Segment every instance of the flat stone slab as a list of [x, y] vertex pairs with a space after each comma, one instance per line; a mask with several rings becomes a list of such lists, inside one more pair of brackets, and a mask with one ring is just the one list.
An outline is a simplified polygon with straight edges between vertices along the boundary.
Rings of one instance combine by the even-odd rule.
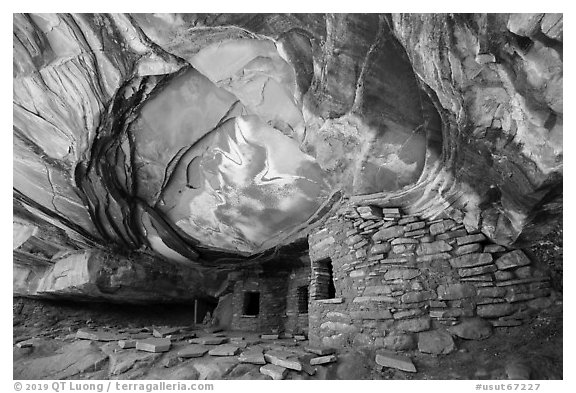
[[[475, 253], [481, 251], [482, 247], [479, 243], [471, 243], [473, 244], [464, 245], [459, 247], [454, 251], [455, 255], [459, 256], [471, 253]], [[486, 248], [484, 248], [484, 253], [487, 253]]]
[[212, 356], [233, 356], [237, 354], [239, 350], [237, 346], [226, 344], [222, 345], [220, 345], [212, 349], [207, 353]]
[[131, 339], [138, 340], [144, 339], [151, 338], [153, 337], [151, 333], [145, 332], [139, 332], [141, 333], [131, 334], [130, 337]]
[[388, 351], [381, 351], [377, 352], [375, 360], [378, 365], [385, 367], [393, 368], [409, 372], [417, 372], [415, 367], [410, 358]]
[[76, 339], [83, 339], [95, 341], [102, 341], [104, 342], [115, 341], [126, 338], [126, 334], [119, 334], [114, 332], [99, 330], [95, 330], [80, 328], [76, 333]]
[[165, 352], [169, 350], [171, 346], [171, 342], [170, 339], [164, 338], [151, 338], [143, 340], [138, 340], [136, 343], [136, 349], [143, 351], [156, 353]]
[[18, 363], [14, 362], [13, 374], [15, 379], [37, 380], [44, 379], [63, 379], [70, 378], [80, 373], [98, 371], [106, 364], [108, 357], [95, 343], [85, 340], [80, 340], [67, 345], [58, 350], [54, 355], [26, 360]]
[[257, 337], [251, 338], [249, 337], [245, 339], [245, 341], [249, 346], [253, 345], [257, 345], [263, 342], [264, 341]]
[[457, 244], [459, 246], [477, 242], [481, 242], [487, 239], [486, 238], [482, 233], [481, 233], [477, 233], [479, 234], [474, 234], [456, 238]]
[[207, 345], [220, 345], [228, 342], [228, 338], [224, 337], [198, 337], [200, 338], [195, 338], [188, 340], [189, 343]]
[[360, 206], [356, 208], [356, 210], [361, 217], [366, 220], [374, 219], [375, 220], [382, 218], [382, 210], [376, 207], [372, 206]]
[[28, 348], [33, 347], [33, 341], [31, 340], [23, 340], [25, 341], [21, 341], [17, 343], [16, 342], [16, 347], [21, 348]]
[[153, 353], [137, 351], [117, 351], [109, 354], [109, 371], [110, 375], [119, 375], [124, 373], [133, 368], [137, 364], [141, 362], [151, 362], [157, 359], [163, 355], [157, 353]]
[[123, 349], [128, 349], [137, 347], [136, 346], [136, 340], [128, 339], [124, 340], [119, 340], [118, 342], [118, 346]]
[[[506, 279], [506, 281], [496, 282], [496, 286], [498, 287], [502, 287], [514, 285], [531, 283], [536, 282], [543, 282], [548, 281], [548, 277], [532, 277], [534, 278], [516, 279]], [[504, 271], [499, 271], [495, 273], [501, 273], [509, 273]], [[498, 281], [498, 279], [500, 278], [496, 277]]]
[[267, 364], [265, 365], [260, 367], [260, 373], [271, 377], [272, 379], [277, 380], [281, 380], [285, 378], [288, 372], [288, 370], [284, 367], [279, 366], [272, 364]]
[[301, 361], [302, 367], [302, 371], [306, 373], [311, 376], [315, 375], [317, 370], [316, 368], [311, 366], [310, 363], [310, 359], [317, 357], [313, 354], [309, 353], [305, 353], [297, 357]]
[[451, 266], [454, 268], [467, 268], [474, 267], [491, 264], [493, 260], [492, 254], [488, 253], [470, 253], [472, 254], [467, 254], [457, 257], [452, 258], [450, 261]]
[[279, 336], [278, 334], [263, 334], [259, 337], [264, 340], [276, 340], [280, 337]]
[[452, 247], [447, 243], [443, 240], [439, 240], [437, 241], [428, 243], [424, 243], [420, 244], [416, 250], [417, 255], [423, 255], [436, 254], [445, 252], [452, 251]]
[[507, 250], [503, 247], [497, 244], [490, 244], [485, 246], [483, 251], [486, 253], [492, 253], [503, 252]]
[[181, 358], [195, 358], [204, 356], [208, 351], [208, 348], [205, 347], [200, 345], [190, 345], [183, 348], [177, 352], [177, 356]]
[[176, 341], [181, 341], [190, 339], [195, 338], [197, 337], [196, 333], [190, 332], [186, 332], [182, 333], [179, 333], [174, 335], [170, 335], [169, 338]]
[[242, 352], [238, 358], [241, 363], [248, 363], [253, 364], [262, 365], [266, 364], [266, 361], [264, 357], [262, 349], [249, 349], [247, 350]]
[[310, 365], [312, 366], [317, 365], [321, 365], [336, 362], [338, 358], [334, 355], [326, 355], [328, 356], [323, 356], [310, 359]]
[[471, 284], [461, 283], [456, 283], [454, 284], [442, 284], [438, 286], [437, 291], [439, 300], [457, 300], [476, 296], [477, 292], [475, 286]]
[[503, 316], [509, 315], [515, 312], [517, 308], [513, 305], [508, 303], [496, 303], [498, 304], [477, 305], [477, 316], [484, 318], [495, 318]]
[[297, 359], [293, 353], [282, 351], [267, 351], [264, 356], [266, 361], [275, 365], [290, 369], [297, 371], [302, 371], [302, 366], [301, 362]]
[[290, 351], [284, 350], [283, 346], [274, 345], [269, 347], [271, 347], [272, 348], [268, 350], [265, 352], [271, 356], [272, 356], [283, 359], [287, 359], [291, 357], [294, 357], [294, 353]]
[[375, 241], [384, 241], [395, 238], [402, 237], [403, 237], [405, 231], [404, 230], [402, 226], [393, 226], [387, 228], [381, 229], [376, 233], [374, 234], [373, 239]]
[[430, 233], [434, 236], [441, 234], [446, 232], [455, 226], [456, 226], [456, 223], [452, 220], [444, 220], [430, 225]]
[[298, 347], [289, 347], [278, 345], [270, 345], [264, 347], [265, 351], [268, 352], [272, 351], [272, 352], [277, 354], [285, 358], [292, 357], [297, 357], [311, 354]]
[[274, 344], [289, 347], [293, 347], [298, 345], [294, 339], [287, 339], [283, 340], [278, 340], [273, 342]]
[[331, 348], [317, 347], [308, 346], [304, 348], [306, 351], [320, 356], [324, 356], [333, 354], [337, 351], [336, 350], [335, 348]]
[[[385, 250], [386, 246], [386, 244], [392, 245], [411, 244], [417, 244], [421, 243], [416, 239], [412, 238], [405, 238], [401, 237], [399, 238], [395, 238], [389, 243], [385, 243], [377, 244], [373, 247], [379, 246], [384, 248]], [[387, 250], [383, 251], [378, 251], [381, 252], [386, 252], [390, 251], [390, 247], [388, 245]]]
[[515, 250], [505, 254], [496, 260], [496, 264], [500, 270], [505, 270], [512, 269], [517, 267], [530, 265], [530, 261], [523, 251], [519, 250]]
[[154, 327], [153, 330], [153, 336], [159, 338], [163, 338], [169, 335], [175, 334], [179, 332], [180, 332], [181, 328], [179, 327], [169, 327], [163, 326], [165, 327]]
[[491, 265], [477, 266], [479, 267], [466, 268], [458, 269], [458, 273], [460, 277], [470, 277], [488, 274], [494, 272], [498, 270], [496, 266], [493, 264], [489, 264]]
[[228, 375], [232, 369], [239, 365], [239, 363], [236, 357], [216, 357], [206, 356], [208, 357], [199, 358], [187, 363], [191, 363], [189, 367], [196, 369], [199, 374], [197, 378], [198, 380], [215, 379], [223, 379], [225, 375]]
[[313, 300], [316, 302], [324, 304], [340, 304], [344, 302], [343, 298], [332, 298], [328, 299], [321, 299]]

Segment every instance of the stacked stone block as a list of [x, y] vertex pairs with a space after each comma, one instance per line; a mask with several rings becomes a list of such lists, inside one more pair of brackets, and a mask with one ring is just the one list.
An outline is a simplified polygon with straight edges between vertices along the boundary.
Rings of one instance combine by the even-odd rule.
[[[314, 270], [318, 262], [329, 257], [333, 265], [337, 301], [311, 300], [309, 336], [312, 343], [330, 346], [377, 346], [395, 350], [431, 347], [427, 343], [445, 340], [444, 330], [480, 318], [487, 320], [494, 327], [517, 326], [530, 317], [533, 312], [550, 304], [550, 283], [546, 272], [538, 269], [521, 250], [510, 250], [491, 242], [481, 233], [467, 231], [463, 224], [450, 219], [425, 220], [415, 215], [404, 214], [397, 208], [380, 208], [373, 206], [345, 206], [329, 219], [321, 229], [309, 236], [312, 275], [311, 286], [313, 292], [316, 281]], [[421, 333], [427, 331], [441, 332], [434, 336]]]

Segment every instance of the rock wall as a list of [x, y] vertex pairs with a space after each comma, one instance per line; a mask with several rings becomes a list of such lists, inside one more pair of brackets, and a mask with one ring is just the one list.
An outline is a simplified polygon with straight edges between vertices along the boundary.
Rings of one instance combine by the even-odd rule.
[[228, 293], [218, 299], [218, 303], [216, 307], [213, 312], [213, 316], [212, 320], [214, 325], [226, 330], [230, 329], [232, 328], [233, 310], [233, 293]]
[[[264, 277], [257, 274], [246, 276], [237, 281], [234, 286], [232, 327], [237, 330], [270, 332], [278, 332], [282, 327], [286, 308], [287, 278], [287, 272], [279, 275], [268, 275]], [[259, 310], [257, 315], [246, 315], [245, 310], [245, 297], [248, 292], [259, 293]]]
[[[524, 247], [539, 241], [562, 212], [563, 144], [563, 14], [13, 14], [13, 155], [14, 247], [41, 271], [44, 261], [29, 255], [44, 251], [48, 259], [59, 252], [98, 249], [121, 254], [142, 250], [158, 256], [157, 264], [180, 262], [198, 270], [194, 283], [207, 281], [204, 268], [240, 267], [262, 262], [278, 263], [276, 250], [305, 240], [313, 222], [338, 205], [340, 194], [361, 205], [402, 207], [404, 211], [432, 220], [442, 214], [465, 225], [469, 232], [480, 231], [495, 242], [508, 247]], [[17, 266], [20, 279], [28, 270]]]
[[465, 223], [467, 229], [480, 230], [499, 244], [520, 248], [538, 241], [554, 225], [561, 210], [562, 178], [563, 81], [562, 14], [393, 14], [391, 18], [394, 35], [405, 49], [413, 69], [442, 117], [442, 152], [436, 156], [435, 149], [428, 149], [426, 166], [417, 184], [398, 193], [381, 193], [373, 198], [358, 197], [365, 203], [386, 206], [402, 206], [408, 212], [430, 218], [442, 212]]
[[[298, 303], [298, 289], [304, 286], [308, 289], [309, 279], [309, 268], [297, 268], [289, 271], [267, 272], [246, 272], [239, 275], [234, 274], [229, 280], [235, 280], [232, 302], [233, 313], [232, 318], [232, 328], [238, 330], [274, 333], [285, 332], [295, 334], [307, 332], [308, 326], [308, 314], [299, 312]], [[259, 310], [258, 315], [245, 315], [245, 294], [250, 292], [259, 293]]]
[[[307, 304], [309, 303], [310, 273], [310, 268], [303, 268], [291, 272], [288, 278], [289, 279], [288, 290], [286, 300], [286, 318], [284, 324], [284, 332], [291, 334], [308, 334], [309, 314], [300, 308], [301, 297], [305, 295], [305, 300]], [[300, 293], [299, 290], [306, 287], [305, 293]]]
[[[491, 327], [507, 327], [520, 325], [535, 311], [550, 305], [550, 284], [547, 272], [529, 259], [521, 250], [514, 250], [492, 243], [483, 233], [467, 231], [462, 223], [449, 219], [425, 220], [416, 215], [403, 214], [398, 208], [380, 208], [372, 206], [354, 206], [347, 204], [325, 222], [324, 226], [309, 236], [312, 276], [318, 263], [332, 262], [335, 296], [331, 299], [311, 300], [309, 335], [311, 342], [328, 346], [358, 346], [369, 345], [398, 350], [413, 349], [418, 345], [426, 353], [430, 342], [442, 341], [441, 351], [451, 351], [451, 334], [466, 338], [484, 338], [490, 334]], [[317, 283], [312, 279], [312, 288]]]
[[64, 255], [52, 261], [39, 258], [31, 264], [29, 255], [23, 258], [16, 252], [14, 258], [13, 291], [16, 296], [81, 301], [107, 301], [138, 304], [161, 303], [192, 303], [196, 299], [215, 290], [209, 285], [221, 280], [207, 272], [208, 280], [202, 280], [197, 271], [185, 265], [164, 262], [157, 264], [157, 259], [148, 255], [136, 254], [130, 257], [125, 257], [97, 250], [85, 250]]

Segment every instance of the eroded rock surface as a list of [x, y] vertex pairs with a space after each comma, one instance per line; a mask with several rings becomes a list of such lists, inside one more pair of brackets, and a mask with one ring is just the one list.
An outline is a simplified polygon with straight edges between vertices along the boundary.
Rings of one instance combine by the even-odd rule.
[[[278, 255], [300, 256], [307, 231], [345, 196], [362, 205], [395, 206], [428, 219], [451, 218], [507, 247], [527, 246], [539, 238], [562, 210], [563, 47], [562, 14], [430, 14], [358, 15], [182, 14], [175, 15], [125, 14], [19, 15], [14, 15], [13, 151], [14, 155], [14, 274], [17, 293], [72, 297], [73, 291], [59, 287], [61, 262], [88, 249], [121, 254], [115, 263], [135, 272], [123, 260], [154, 259], [160, 271], [177, 262], [190, 269], [183, 277], [193, 289], [187, 292], [159, 290], [163, 299], [215, 292], [225, 277], [203, 269], [277, 260]], [[143, 293], [89, 289], [78, 281], [73, 287], [101, 298], [137, 299]], [[78, 280], [89, 276], [79, 263], [73, 269]]]

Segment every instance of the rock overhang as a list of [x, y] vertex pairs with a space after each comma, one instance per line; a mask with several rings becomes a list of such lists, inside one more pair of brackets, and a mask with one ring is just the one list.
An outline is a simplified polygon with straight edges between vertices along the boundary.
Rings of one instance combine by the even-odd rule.
[[[129, 198], [148, 205], [135, 210], [142, 211], [140, 229], [130, 236], [131, 228], [117, 230], [122, 224], [110, 222], [110, 215], [103, 215], [105, 232], [117, 235], [121, 241], [129, 244], [140, 234], [151, 249], [169, 259], [185, 262], [198, 256], [194, 248], [182, 252], [177, 243], [204, 247], [248, 256], [277, 246], [297, 231], [305, 232], [303, 226], [334, 193], [334, 189], [394, 190], [414, 182], [422, 172], [426, 149], [426, 122], [413, 128], [415, 118], [402, 125], [395, 117], [393, 125], [371, 124], [359, 109], [329, 120], [312, 137], [306, 130], [314, 128], [322, 118], [315, 114], [304, 83], [299, 83], [309, 67], [302, 63], [307, 57], [293, 51], [303, 36], [291, 36], [297, 40], [274, 41], [271, 37], [255, 36], [232, 27], [226, 28], [228, 36], [214, 43], [207, 27], [202, 33], [208, 40], [185, 58], [188, 65], [171, 74], [136, 78], [126, 83], [116, 94], [116, 106], [127, 114], [118, 117], [118, 110], [109, 111], [109, 129], [101, 128], [99, 153], [102, 167], [113, 169], [114, 178], [107, 180], [96, 167], [85, 167], [100, 174], [93, 177], [93, 184], [99, 182], [106, 188], [119, 188]], [[167, 233], [184, 238], [182, 243], [164, 239], [151, 210], [161, 218]], [[214, 28], [214, 35], [222, 34], [222, 29]], [[411, 74], [414, 90], [415, 76]]]
[[[562, 116], [558, 100], [552, 100], [561, 79], [556, 46], [532, 33], [523, 36], [536, 43], [526, 50], [511, 42], [494, 41], [495, 48], [485, 47], [486, 36], [498, 34], [513, 38], [501, 22], [508, 16], [490, 17], [488, 33], [459, 17], [407, 15], [402, 16], [346, 14], [321, 16], [249, 15], [200, 16], [178, 15], [168, 18], [153, 15], [39, 16], [15, 16], [15, 34], [26, 37], [25, 26], [40, 37], [31, 41], [40, 49], [31, 62], [22, 61], [32, 49], [20, 44], [14, 46], [18, 67], [15, 79], [15, 188], [30, 209], [42, 209], [56, 224], [90, 238], [90, 244], [121, 249], [149, 248], [165, 258], [182, 262], [237, 261], [262, 257], [262, 252], [306, 235], [306, 228], [327, 205], [321, 203], [338, 191], [363, 201], [401, 206], [430, 218], [443, 214], [462, 220], [471, 228], [478, 228], [504, 245], [527, 240], [544, 230], [542, 225], [558, 209], [557, 196], [561, 189], [561, 145], [555, 135], [561, 134]], [[307, 219], [284, 234], [284, 241], [264, 243], [260, 249], [236, 228], [230, 229], [242, 244], [226, 243], [181, 224], [188, 213], [186, 199], [170, 198], [181, 189], [194, 193], [198, 184], [217, 185], [217, 181], [198, 176], [201, 158], [188, 148], [199, 138], [213, 149], [248, 120], [300, 149], [319, 169], [325, 188], [316, 198]], [[191, 75], [213, 91], [216, 101], [198, 100], [197, 109], [210, 102], [209, 110], [198, 109], [192, 121], [206, 122], [197, 135], [171, 126], [173, 142], [135, 131], [147, 107], [177, 88], [171, 84]], [[284, 103], [282, 108], [253, 101], [249, 92], [263, 90]], [[219, 55], [234, 52], [244, 61], [213, 67]], [[210, 132], [226, 114], [214, 110], [222, 100], [231, 111], [216, 133]], [[152, 111], [148, 122], [186, 122], [175, 115], [163, 120]], [[156, 162], [160, 146], [168, 146], [167, 161]], [[454, 26], [435, 35], [425, 35], [440, 25]], [[509, 71], [513, 67], [528, 78], [511, 79]], [[73, 32], [85, 32], [86, 41], [75, 41]], [[171, 216], [166, 211], [182, 205], [185, 210]], [[253, 205], [242, 218], [258, 216]], [[169, 171], [178, 179], [168, 184], [164, 178]], [[70, 78], [68, 85], [57, 82], [56, 76]], [[254, 220], [247, 218], [244, 227], [250, 232]], [[491, 63], [483, 53], [491, 53], [499, 61]], [[100, 38], [91, 33], [106, 25]], [[530, 76], [534, 67], [540, 70], [538, 79]], [[181, 105], [187, 100], [181, 96], [171, 99]], [[230, 150], [221, 149], [220, 156], [230, 158]], [[239, 214], [231, 211], [224, 217], [234, 220]], [[517, 107], [504, 104], [512, 96]], [[39, 131], [55, 138], [48, 142]], [[532, 95], [531, 85], [538, 87], [538, 94]], [[208, 177], [219, 178], [212, 168]], [[72, 69], [63, 59], [71, 58]], [[549, 88], [542, 80], [554, 81]], [[71, 109], [65, 116], [60, 108]]]
[[295, 91], [295, 72], [279, 55], [272, 41], [260, 39], [237, 39], [207, 46], [189, 59], [191, 66], [182, 71], [150, 96], [126, 131], [134, 142], [134, 158], [132, 163], [138, 183], [135, 193], [188, 235], [211, 247], [242, 253], [256, 253], [264, 242], [309, 218], [329, 192], [330, 184], [325, 181], [321, 169], [312, 158], [298, 149], [297, 136], [303, 134], [304, 124]]

